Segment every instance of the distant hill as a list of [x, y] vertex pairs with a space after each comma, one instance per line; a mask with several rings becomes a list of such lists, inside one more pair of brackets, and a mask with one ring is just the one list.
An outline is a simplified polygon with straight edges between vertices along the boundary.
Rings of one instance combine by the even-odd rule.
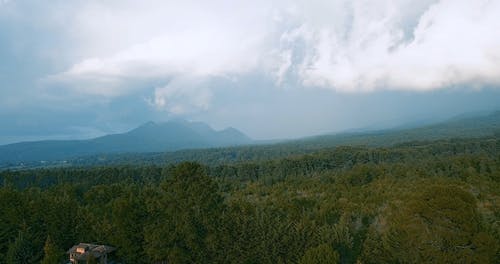
[[[274, 159], [306, 154], [340, 146], [353, 146], [386, 147], [402, 144], [424, 144], [429, 141], [446, 140], [453, 144], [453, 139], [466, 138], [500, 137], [500, 111], [495, 113], [472, 116], [466, 115], [450, 119], [444, 122], [413, 128], [400, 128], [374, 131], [354, 132], [325, 135], [285, 141], [269, 144], [265, 144], [204, 149], [192, 149], [158, 153], [134, 153], [115, 155], [97, 155], [82, 157], [71, 161], [70, 165], [83, 166], [131, 164], [172, 164], [189, 160], [211, 165], [223, 164], [248, 161], [258, 161]], [[59, 166], [62, 164], [53, 164]]]
[[413, 128], [398, 128], [374, 131], [354, 132], [324, 135], [272, 143], [253, 141], [237, 130], [232, 128], [216, 132], [204, 123], [193, 123], [182, 121], [159, 124], [150, 122], [125, 134], [111, 135], [86, 141], [46, 141], [22, 143], [0, 146], [0, 169], [10, 168], [15, 169], [58, 166], [92, 166], [128, 164], [171, 164], [189, 160], [212, 165], [248, 161], [260, 161], [306, 154], [340, 146], [352, 146], [387, 147], [399, 144], [412, 144], [412, 142], [420, 142], [461, 138], [500, 137], [500, 112], [475, 116], [463, 115], [444, 122]]
[[213, 129], [205, 123], [197, 122], [190, 122], [181, 120], [162, 123], [149, 122], [137, 128], [125, 133], [119, 134], [114, 134], [87, 140], [52, 140], [29, 142], [23, 142], [0, 146], [0, 163], [13, 163], [39, 161], [46, 161], [63, 160], [81, 156], [105, 153], [111, 154], [126, 153], [163, 152], [194, 148], [203, 148], [232, 146], [252, 143], [253, 141], [243, 133], [233, 128], [229, 128], [219, 131]]
[[343, 145], [356, 146], [387, 146], [414, 141], [427, 141], [456, 138], [474, 138], [499, 135], [500, 131], [500, 110], [489, 114], [477, 115], [473, 116], [465, 114], [455, 117], [443, 122], [411, 128], [401, 128], [361, 132], [324, 135], [300, 139], [287, 142], [287, 144], [292, 144], [314, 149]]

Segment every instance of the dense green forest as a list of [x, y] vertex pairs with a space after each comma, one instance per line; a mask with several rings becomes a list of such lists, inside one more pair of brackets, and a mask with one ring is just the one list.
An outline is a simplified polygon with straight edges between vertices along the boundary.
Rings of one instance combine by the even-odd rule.
[[8, 171], [0, 171], [0, 263], [57, 263], [66, 261], [65, 251], [78, 242], [92, 242], [116, 246], [115, 258], [122, 263], [152, 263], [164, 261], [171, 263], [500, 263], [500, 137], [496, 135], [478, 138], [407, 142], [387, 147], [331, 147], [285, 157], [276, 157], [223, 164], [215, 160], [192, 162], [123, 166], [79, 167]]

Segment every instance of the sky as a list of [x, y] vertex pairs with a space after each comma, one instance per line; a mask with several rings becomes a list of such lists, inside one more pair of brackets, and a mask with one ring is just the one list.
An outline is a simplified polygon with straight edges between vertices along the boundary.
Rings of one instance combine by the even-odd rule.
[[150, 0], [137, 1], [125, 0], [0, 0], [0, 138], [0, 144], [39, 139], [80, 139], [127, 131], [148, 121], [162, 122], [175, 118], [206, 122], [216, 129], [235, 127], [255, 139], [292, 138], [357, 129], [376, 129], [444, 120], [463, 113], [500, 110], [500, 0], [329, 0], [180, 1]]

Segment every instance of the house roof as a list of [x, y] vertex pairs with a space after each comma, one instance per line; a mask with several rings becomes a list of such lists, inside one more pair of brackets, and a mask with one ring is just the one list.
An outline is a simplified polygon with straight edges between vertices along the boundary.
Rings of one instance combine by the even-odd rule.
[[[81, 243], [79, 244], [74, 246], [67, 251], [67, 254], [73, 254], [73, 257], [78, 260], [85, 260], [89, 258], [89, 257], [98, 258], [102, 256], [115, 250], [117, 249], [115, 248], [110, 246], [93, 244], [85, 243]], [[84, 249], [83, 253], [78, 252], [77, 249]]]

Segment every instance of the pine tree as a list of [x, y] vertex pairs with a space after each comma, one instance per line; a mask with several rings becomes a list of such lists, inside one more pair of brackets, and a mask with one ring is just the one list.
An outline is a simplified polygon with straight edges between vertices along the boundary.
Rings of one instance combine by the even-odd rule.
[[41, 263], [44, 264], [51, 264], [60, 263], [64, 252], [57, 247], [51, 238], [48, 234], [44, 247], [44, 257]]
[[27, 264], [36, 262], [36, 258], [37, 260], [35, 249], [30, 241], [23, 232], [20, 232], [15, 240], [9, 247], [7, 254], [7, 264]]

